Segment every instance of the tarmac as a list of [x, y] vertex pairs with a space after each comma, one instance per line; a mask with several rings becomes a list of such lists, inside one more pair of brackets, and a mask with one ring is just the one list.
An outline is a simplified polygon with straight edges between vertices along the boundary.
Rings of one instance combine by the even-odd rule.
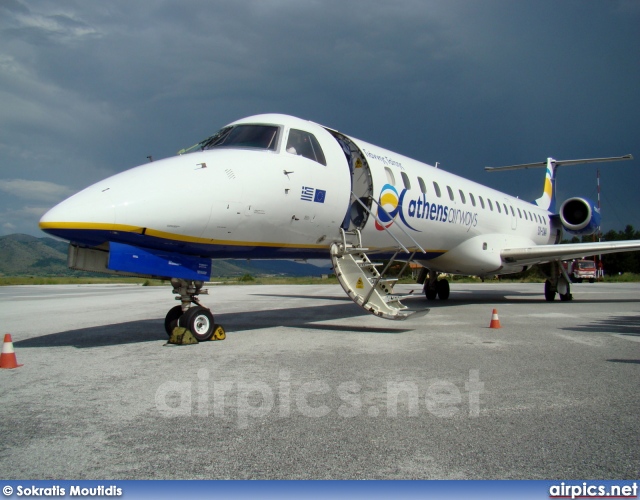
[[[163, 324], [166, 312], [175, 305], [170, 288], [129, 285], [75, 285], [0, 287], [0, 333], [11, 333], [20, 368], [0, 371], [0, 476], [10, 479], [638, 479], [640, 465], [640, 284], [573, 284], [574, 301], [545, 303], [541, 284], [453, 284], [450, 300], [426, 302], [417, 285], [400, 285], [396, 291], [416, 290], [416, 297], [404, 301], [412, 308], [431, 307], [428, 315], [399, 322], [372, 317], [351, 302], [338, 285], [211, 286], [209, 296], [200, 296], [227, 332], [227, 339], [188, 346], [168, 346]], [[498, 312], [501, 329], [489, 328], [493, 308]]]

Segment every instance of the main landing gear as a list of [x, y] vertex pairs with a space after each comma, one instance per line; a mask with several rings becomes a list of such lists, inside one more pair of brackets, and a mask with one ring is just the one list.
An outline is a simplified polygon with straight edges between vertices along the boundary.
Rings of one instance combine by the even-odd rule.
[[550, 263], [550, 271], [549, 276], [545, 283], [544, 293], [546, 301], [555, 301], [556, 292], [559, 296], [561, 301], [569, 301], [574, 299], [570, 291], [570, 279], [567, 275], [562, 265], [555, 261]]
[[448, 300], [450, 293], [450, 286], [447, 279], [442, 279], [438, 280], [438, 274], [433, 271], [429, 271], [424, 282], [424, 287], [423, 289], [427, 300], [435, 300], [437, 296], [441, 300]]
[[197, 297], [200, 294], [206, 294], [208, 290], [202, 290], [204, 283], [201, 281], [189, 281], [172, 277], [171, 282], [173, 289], [173, 293], [179, 296], [175, 300], [180, 300], [181, 304], [170, 309], [165, 318], [165, 330], [170, 337], [176, 326], [185, 328], [191, 332], [196, 339], [201, 342], [213, 339], [216, 340], [222, 340], [226, 338], [226, 334], [222, 326], [215, 324], [212, 312], [207, 308], [201, 305]]

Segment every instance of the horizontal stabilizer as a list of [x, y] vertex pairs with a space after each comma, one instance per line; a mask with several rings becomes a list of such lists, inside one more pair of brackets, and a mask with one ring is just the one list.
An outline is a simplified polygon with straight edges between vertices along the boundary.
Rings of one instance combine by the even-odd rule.
[[[552, 160], [555, 164], [556, 167], [591, 163], [608, 162], [628, 160], [632, 160], [633, 156], [630, 154], [616, 157], [597, 158], [570, 160]], [[535, 168], [547, 167], [548, 161], [508, 166], [498, 167], [485, 167], [485, 170], [489, 172]]]

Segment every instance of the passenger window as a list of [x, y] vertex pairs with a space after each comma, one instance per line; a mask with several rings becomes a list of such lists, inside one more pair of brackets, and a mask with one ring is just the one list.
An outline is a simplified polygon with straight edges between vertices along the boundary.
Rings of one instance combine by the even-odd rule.
[[485, 209], [485, 206], [484, 201], [482, 197], [483, 196], [479, 196], [479, 199], [481, 206], [482, 209]]
[[448, 186], [447, 185], [447, 189], [449, 196], [449, 197], [451, 201], [455, 201], [454, 195], [452, 189]]
[[529, 219], [530, 221], [534, 221], [534, 219], [532, 214], [529, 210], [528, 215], [529, 215]]
[[459, 193], [463, 204], [466, 204], [466, 199], [464, 194], [462, 190], [459, 190]]
[[438, 198], [441, 198], [441, 191], [438, 184], [434, 181], [433, 183], [434, 189]]
[[510, 205], [512, 216], [515, 217], [515, 213], [513, 207], [511, 206]]
[[505, 214], [508, 215], [508, 210], [507, 205], [503, 203], [504, 211]]
[[291, 129], [289, 133], [286, 149], [288, 153], [302, 156], [326, 166], [326, 160], [319, 143], [313, 134], [297, 129]]
[[395, 180], [392, 170], [387, 167], [385, 167], [385, 171], [387, 178], [388, 184], [394, 185], [395, 187]]
[[409, 178], [405, 172], [401, 172], [401, 176], [403, 180], [403, 182], [405, 189], [410, 190], [411, 188], [411, 184]]
[[421, 192], [424, 194], [426, 194], [426, 186], [424, 180], [420, 177], [418, 177], [418, 180]]
[[490, 211], [493, 211], [493, 205], [490, 199], [487, 199], [487, 201]]
[[[517, 208], [518, 214], [519, 214], [519, 218], [523, 219], [522, 218], [522, 214], [519, 208]], [[512, 210], [513, 212], [513, 207]], [[515, 217], [515, 214], [514, 215]]]
[[471, 202], [474, 207], [476, 206], [476, 202], [473, 194], [471, 193], [469, 193], [470, 198]]
[[496, 206], [498, 213], [502, 213], [501, 209], [500, 204], [496, 202]]

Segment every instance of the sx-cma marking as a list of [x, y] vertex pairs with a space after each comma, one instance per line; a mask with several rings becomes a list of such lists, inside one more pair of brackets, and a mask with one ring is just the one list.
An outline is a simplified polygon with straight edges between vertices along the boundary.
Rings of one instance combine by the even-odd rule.
[[170, 333], [177, 324], [190, 329], [200, 341], [212, 337], [215, 328], [213, 314], [197, 300], [204, 284], [210, 277], [212, 259], [302, 259], [331, 257], [338, 280], [351, 299], [366, 310], [385, 319], [404, 319], [418, 311], [408, 309], [393, 291], [394, 279], [387, 276], [388, 267], [371, 261], [369, 257], [420, 263], [424, 268], [419, 280], [428, 300], [449, 298], [449, 282], [439, 278], [441, 273], [487, 277], [519, 272], [535, 264], [545, 264], [548, 277], [544, 292], [546, 300], [571, 300], [569, 279], [559, 262], [565, 259], [638, 249], [640, 241], [590, 243], [558, 245], [563, 233], [591, 234], [599, 227], [600, 215], [594, 203], [584, 198], [569, 198], [556, 210], [554, 196], [554, 180], [557, 166], [577, 163], [631, 159], [631, 154], [623, 157], [548, 162], [503, 168], [547, 167], [543, 195], [532, 204], [445, 171], [386, 150], [312, 122], [285, 115], [273, 114], [248, 117], [230, 124], [212, 136], [170, 158], [141, 165], [98, 182], [57, 205], [43, 216], [39, 225], [46, 233], [69, 240], [69, 266], [75, 269], [170, 279], [181, 304], [169, 310], [164, 324]]

